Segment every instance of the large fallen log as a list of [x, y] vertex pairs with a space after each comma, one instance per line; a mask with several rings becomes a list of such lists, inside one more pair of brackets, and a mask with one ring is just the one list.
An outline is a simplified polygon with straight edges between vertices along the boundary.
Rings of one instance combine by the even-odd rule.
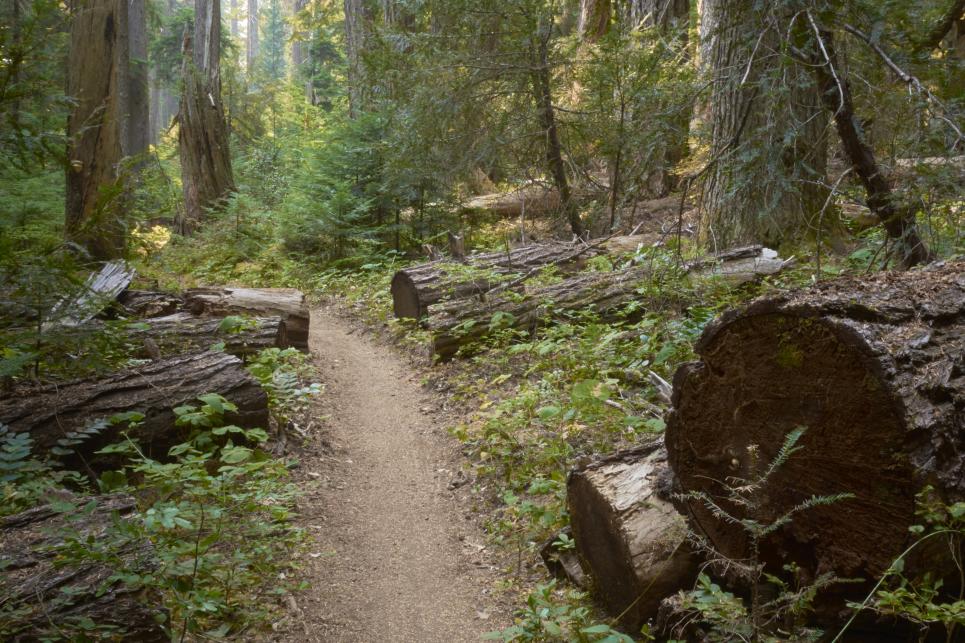
[[639, 631], [641, 624], [656, 616], [662, 598], [693, 585], [698, 573], [700, 558], [687, 542], [687, 523], [670, 502], [672, 476], [663, 445], [653, 445], [619, 453], [571, 472], [567, 483], [567, 501], [576, 548], [593, 579], [594, 592], [611, 614], [632, 631]]
[[[100, 631], [106, 640], [167, 641], [168, 637], [162, 627], [168, 616], [156, 592], [110, 579], [115, 573], [148, 574], [157, 568], [157, 562], [150, 541], [118, 540], [116, 547], [105, 547], [113, 555], [99, 560], [95, 556], [67, 562], [60, 553], [68, 539], [83, 544], [90, 538], [102, 545], [113, 541], [105, 537], [116, 515], [123, 521], [135, 511], [135, 499], [123, 493], [92, 498], [70, 498], [80, 508], [91, 502], [97, 503], [92, 511], [57, 512], [49, 504], [0, 519], [0, 602], [4, 615], [0, 628], [0, 636], [10, 641], [65, 640], [95, 640]], [[99, 628], [92, 632], [87, 621]]]
[[128, 431], [131, 438], [136, 439], [147, 456], [165, 458], [168, 449], [186, 437], [188, 429], [175, 426], [174, 408], [186, 404], [198, 404], [197, 396], [208, 393], [220, 394], [238, 407], [238, 412], [226, 415], [227, 422], [247, 428], [268, 426], [267, 394], [246, 371], [240, 359], [224, 353], [205, 351], [164, 359], [97, 379], [80, 380], [21, 391], [0, 401], [0, 422], [16, 432], [28, 432], [33, 440], [34, 453], [42, 457], [66, 449], [75, 453], [65, 455], [64, 463], [76, 464], [78, 460], [89, 469], [96, 470], [104, 457], [93, 454], [96, 450], [121, 439], [121, 432], [129, 430], [126, 422], [115, 425], [104, 423], [90, 435], [85, 435], [86, 429], [117, 414], [136, 411], [146, 416], [136, 429]]
[[[432, 336], [432, 351], [442, 359], [450, 359], [461, 347], [479, 340], [497, 328], [513, 328], [533, 331], [541, 321], [588, 308], [593, 310], [605, 321], [616, 319], [626, 304], [637, 298], [639, 286], [653, 275], [651, 266], [645, 264], [611, 272], [591, 272], [580, 274], [556, 284], [528, 291], [524, 296], [506, 292], [486, 297], [483, 301], [465, 300], [432, 306], [426, 325]], [[779, 271], [785, 264], [772, 250], [758, 246], [730, 250], [719, 256], [694, 261], [682, 266], [684, 271], [707, 277], [717, 275], [737, 284]], [[499, 312], [499, 324], [490, 323]]]
[[47, 316], [45, 326], [74, 326], [82, 324], [93, 318], [118, 297], [131, 284], [136, 272], [121, 260], [107, 263], [97, 272], [90, 275], [79, 292], [73, 296], [64, 298], [55, 305]]
[[[831, 281], [799, 292], [761, 299], [721, 317], [707, 328], [695, 348], [701, 360], [681, 367], [674, 378], [673, 405], [665, 435], [671, 465], [684, 491], [704, 494], [737, 519], [751, 518], [768, 525], [813, 496], [849, 493], [855, 498], [796, 512], [791, 521], [761, 541], [759, 556], [773, 574], [792, 561], [800, 566], [805, 580], [829, 571], [841, 578], [878, 579], [914, 539], [908, 528], [917, 522], [914, 496], [929, 484], [946, 503], [965, 499], [965, 261], [918, 272], [890, 273]], [[725, 558], [746, 559], [753, 551], [742, 525], [715, 517], [702, 498], [692, 496], [681, 504], [695, 529]], [[799, 448], [756, 489], [752, 484], [764, 474], [791, 433], [803, 427]], [[726, 485], [750, 485], [751, 502], [731, 502]], [[860, 594], [868, 587], [840, 584], [830, 591]], [[955, 570], [938, 563], [932, 571]]]
[[161, 356], [208, 349], [217, 344], [223, 344], [223, 350], [232, 355], [243, 357], [254, 354], [263, 349], [275, 347], [284, 348], [289, 346], [285, 324], [281, 317], [260, 317], [242, 319], [238, 328], [223, 328], [223, 318], [198, 317], [184, 312], [145, 320], [128, 331], [132, 339], [146, 346], [136, 354], [140, 357], [157, 357], [151, 354], [156, 346]]
[[148, 318], [166, 316], [176, 313], [183, 304], [183, 299], [177, 295], [165, 292], [127, 289], [118, 296], [118, 301], [122, 306], [127, 316], [139, 318]]
[[196, 315], [220, 316], [233, 315], [243, 315], [263, 317], [279, 316], [285, 321], [288, 340], [292, 346], [301, 350], [307, 350], [310, 319], [309, 310], [303, 293], [299, 290], [287, 288], [201, 288], [189, 289], [185, 294], [185, 307]]
[[505, 251], [471, 255], [463, 262], [439, 260], [417, 265], [399, 271], [394, 275], [391, 285], [394, 312], [397, 318], [421, 319], [427, 314], [429, 306], [442, 301], [455, 300], [482, 294], [499, 284], [538, 267], [573, 261], [592, 253], [586, 246], [557, 242], [530, 245]]

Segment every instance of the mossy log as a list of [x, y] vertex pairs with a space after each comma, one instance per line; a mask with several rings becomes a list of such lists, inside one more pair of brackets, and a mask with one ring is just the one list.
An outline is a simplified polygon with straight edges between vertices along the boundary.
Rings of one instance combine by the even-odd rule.
[[185, 308], [193, 314], [220, 317], [231, 315], [243, 315], [259, 317], [280, 316], [285, 322], [289, 345], [307, 352], [310, 321], [310, 314], [303, 292], [289, 288], [241, 288], [223, 287], [221, 288], [194, 288], [184, 292]]
[[[70, 640], [89, 640], [103, 636], [104, 640], [160, 641], [169, 640], [161, 625], [169, 618], [156, 591], [124, 584], [110, 578], [116, 573], [147, 574], [158, 568], [153, 547], [148, 540], [119, 539], [113, 547], [106, 535], [116, 519], [125, 520], [136, 510], [134, 498], [123, 493], [92, 498], [68, 498], [80, 508], [94, 502], [93, 510], [61, 513], [48, 504], [0, 519], [0, 601], [4, 616], [0, 628], [0, 637], [7, 641]], [[84, 544], [89, 537], [95, 542], [99, 553], [109, 552], [110, 556], [65, 559], [61, 551], [66, 549], [68, 540]], [[89, 630], [89, 623], [93, 623], [97, 629]]]
[[[811, 497], [850, 493], [854, 498], [802, 511], [761, 543], [760, 556], [773, 574], [792, 561], [801, 567], [804, 581], [830, 571], [840, 578], [878, 579], [914, 539], [908, 528], [915, 523], [915, 495], [929, 484], [946, 503], [965, 499], [965, 261], [914, 272], [883, 273], [863, 278], [843, 278], [794, 293], [764, 298], [726, 314], [708, 326], [696, 346], [700, 361], [681, 366], [674, 378], [672, 407], [666, 433], [669, 461], [683, 490], [706, 494], [732, 515], [769, 524]], [[751, 545], [741, 525], [716, 518], [701, 499], [680, 502], [692, 525], [724, 557], [741, 560], [751, 555]], [[748, 507], [727, 500], [725, 482], [755, 481], [775, 458], [790, 432], [805, 428], [796, 452], [770, 476]], [[840, 584], [830, 591], [859, 595], [867, 587]]]
[[[442, 359], [450, 359], [463, 347], [488, 335], [493, 329], [491, 321], [496, 313], [502, 313], [500, 326], [533, 331], [542, 321], [583, 309], [592, 309], [605, 321], [616, 320], [625, 305], [637, 298], [640, 285], [654, 275], [650, 265], [638, 265], [622, 270], [607, 272], [590, 272], [579, 274], [556, 284], [530, 290], [523, 295], [511, 292], [491, 293], [482, 300], [465, 300], [432, 306], [426, 325], [432, 336], [432, 351]], [[684, 271], [706, 276], [717, 275], [736, 282], [746, 281], [779, 271], [784, 264], [773, 251], [758, 246], [730, 250], [719, 256], [697, 260], [683, 266]]]
[[[247, 428], [267, 427], [269, 418], [266, 393], [248, 373], [239, 358], [223, 353], [203, 351], [160, 360], [103, 377], [49, 385], [33, 389], [22, 389], [0, 401], [0, 422], [16, 432], [28, 432], [33, 440], [33, 452], [41, 458], [63, 447], [63, 440], [77, 441], [78, 434], [98, 420], [106, 420], [117, 414], [136, 411], [145, 415], [141, 425], [128, 433], [149, 457], [164, 458], [169, 448], [186, 437], [188, 429], [175, 427], [174, 408], [186, 404], [199, 404], [196, 397], [208, 393], [220, 394], [238, 407], [238, 412], [226, 415], [227, 422]], [[96, 472], [101, 463], [111, 461], [93, 453], [99, 449], [122, 439], [121, 432], [127, 430], [127, 423], [104, 426], [94, 434], [69, 447], [77, 455], [64, 457], [65, 463], [85, 467], [86, 472]]]
[[505, 251], [471, 255], [462, 262], [439, 260], [417, 265], [398, 271], [394, 276], [390, 288], [393, 299], [393, 309], [397, 318], [421, 319], [427, 315], [429, 306], [444, 301], [457, 300], [485, 293], [501, 282], [508, 281], [533, 269], [557, 263], [571, 262], [592, 253], [586, 246], [557, 242], [530, 245]]
[[570, 472], [567, 486], [567, 502], [577, 551], [593, 579], [594, 594], [602, 601], [610, 614], [620, 619], [621, 624], [634, 631], [656, 615], [662, 599], [669, 595], [692, 586], [697, 576], [700, 559], [687, 541], [687, 523], [670, 502], [672, 476], [663, 445], [652, 445], [615, 454]]
[[139, 356], [152, 358], [153, 347], [157, 347], [162, 356], [207, 349], [216, 344], [224, 344], [224, 352], [240, 357], [251, 355], [261, 350], [274, 347], [283, 348], [289, 346], [285, 321], [280, 317], [259, 317], [248, 319], [240, 330], [221, 330], [222, 318], [196, 317], [189, 313], [182, 312], [171, 315], [143, 320], [144, 327], [133, 328], [129, 331], [132, 339], [152, 347], [143, 349]]

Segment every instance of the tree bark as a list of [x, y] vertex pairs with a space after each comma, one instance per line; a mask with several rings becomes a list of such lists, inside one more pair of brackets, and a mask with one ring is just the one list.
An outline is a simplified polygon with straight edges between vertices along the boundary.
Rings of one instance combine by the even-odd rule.
[[[148, 55], [147, 12], [146, 0], [122, 0], [128, 3], [129, 58], [128, 63], [128, 91], [127, 146], [124, 156], [142, 157], [147, 150], [150, 142], [150, 128], [149, 121], [150, 103]], [[143, 159], [139, 159], [138, 165], [143, 165]]]
[[[465, 300], [431, 306], [426, 325], [432, 336], [432, 351], [443, 360], [450, 359], [462, 348], [480, 340], [493, 332], [494, 315], [500, 313], [501, 322], [497, 327], [533, 331], [543, 323], [577, 310], [592, 309], [604, 322], [618, 319], [625, 305], [638, 298], [638, 290], [642, 282], [653, 277], [650, 267], [643, 265], [618, 271], [583, 273], [556, 284], [527, 291], [521, 299], [517, 293], [486, 296], [485, 301]], [[741, 283], [780, 271], [785, 264], [772, 251], [757, 246], [732, 250], [720, 256], [698, 260], [683, 266], [683, 270], [699, 276], [717, 275], [734, 283]]]
[[[197, 396], [216, 392], [238, 406], [238, 412], [226, 415], [227, 422], [244, 427], [267, 427], [269, 420], [266, 395], [259, 384], [247, 373], [241, 360], [228, 354], [204, 351], [161, 360], [96, 379], [81, 380], [19, 391], [17, 395], [0, 401], [0, 421], [15, 432], [28, 432], [33, 440], [34, 453], [42, 457], [61, 447], [64, 439], [81, 438], [78, 434], [98, 420], [106, 420], [119, 413], [137, 411], [145, 415], [142, 425], [128, 432], [148, 457], [165, 458], [169, 448], [187, 437], [191, 429], [175, 426], [174, 408], [186, 404], [199, 404]], [[128, 431], [126, 423], [104, 427], [78, 444], [69, 446], [73, 453], [65, 457], [65, 464], [80, 466], [89, 473], [117, 464], [108, 456], [94, 454], [98, 449], [123, 439], [122, 432]]]
[[179, 114], [179, 146], [185, 207], [177, 222], [177, 229], [183, 234], [190, 234], [204, 218], [207, 210], [221, 206], [234, 188], [227, 129], [221, 97], [220, 61], [220, 0], [195, 0], [195, 21], [193, 38], [185, 33], [184, 59], [182, 71], [184, 85]]
[[569, 473], [567, 485], [567, 503], [577, 551], [594, 579], [595, 595], [601, 599], [610, 614], [619, 618], [621, 624], [631, 631], [638, 631], [642, 625], [655, 616], [663, 598], [693, 585], [698, 573], [699, 557], [687, 542], [688, 528], [685, 518], [676, 511], [670, 499], [673, 483], [665, 449], [660, 444], [615, 454]]
[[608, 32], [611, 24], [611, 5], [610, 0], [580, 0], [580, 13], [577, 30], [581, 39], [587, 42], [596, 42]]
[[126, 244], [126, 235], [121, 196], [124, 190], [122, 159], [140, 151], [132, 148], [132, 118], [135, 114], [131, 91], [131, 49], [129, 37], [129, 8], [134, 9], [126, 0], [78, 0], [71, 25], [70, 60], [67, 76], [67, 94], [76, 100], [67, 122], [68, 145], [67, 150], [65, 232], [68, 239], [85, 248], [95, 260], [122, 257]]
[[185, 291], [185, 307], [194, 314], [221, 317], [228, 315], [242, 315], [263, 317], [278, 316], [284, 320], [288, 342], [294, 347], [304, 351], [308, 351], [308, 340], [310, 321], [310, 313], [303, 293], [297, 289], [277, 288], [251, 289], [246, 288], [197, 288]]
[[842, 75], [836, 54], [831, 32], [821, 31], [814, 36], [814, 50], [810, 68], [817, 79], [825, 109], [832, 114], [846, 155], [866, 191], [868, 208], [881, 219], [889, 237], [898, 243], [901, 266], [907, 268], [929, 260], [930, 252], [918, 232], [916, 218], [917, 205], [899, 203], [883, 170], [876, 161], [873, 150], [866, 140], [855, 113], [848, 79]]
[[183, 299], [170, 293], [127, 289], [118, 296], [118, 301], [123, 308], [123, 312], [128, 316], [136, 318], [149, 318], [170, 315], [176, 313], [183, 303]]
[[826, 162], [825, 123], [817, 90], [805, 71], [796, 67], [781, 69], [779, 53], [783, 34], [769, 24], [769, 13], [779, 9], [749, 0], [702, 0], [700, 22], [700, 65], [711, 88], [705, 131], [709, 144], [708, 167], [704, 175], [701, 239], [715, 249], [741, 243], [779, 244], [785, 240], [803, 236], [826, 200], [827, 191], [823, 186]]
[[369, 31], [372, 17], [363, 0], [344, 0], [344, 15], [345, 43], [348, 72], [349, 113], [351, 118], [355, 118], [365, 109], [367, 98], [367, 81], [362, 57]]
[[112, 526], [116, 515], [122, 521], [135, 519], [136, 505], [134, 498], [123, 493], [85, 498], [69, 498], [80, 507], [94, 501], [97, 506], [90, 512], [60, 513], [48, 504], [0, 519], [0, 584], [5, 608], [13, 608], [16, 617], [4, 625], [14, 641], [57, 640], [64, 638], [85, 641], [90, 634], [77, 623], [81, 619], [89, 619], [99, 626], [111, 626], [121, 632], [125, 640], [160, 642], [170, 640], [162, 626], [169, 616], [156, 591], [109, 580], [114, 573], [150, 574], [159, 567], [153, 546], [148, 540], [134, 540], [122, 543], [113, 553], [117, 560], [98, 561], [93, 558], [64, 565], [58, 557], [58, 549], [64, 546], [65, 536], [84, 542], [89, 538], [100, 541]]
[[247, 23], [246, 56], [246, 68], [249, 79], [254, 75], [256, 69], [259, 46], [259, 9], [258, 0], [247, 0]]
[[[781, 575], [782, 566], [793, 562], [801, 567], [804, 581], [830, 571], [840, 578], [878, 579], [915, 538], [908, 528], [917, 521], [914, 495], [930, 484], [948, 504], [965, 499], [965, 377], [965, 263], [960, 262], [917, 273], [887, 273], [823, 283], [803, 291], [764, 298], [722, 316], [705, 330], [695, 348], [701, 360], [682, 366], [674, 376], [673, 405], [665, 433], [669, 460], [683, 491], [704, 492], [737, 519], [751, 518], [767, 525], [814, 495], [853, 493], [855, 498], [799, 512], [790, 523], [761, 541], [760, 556], [769, 572]], [[681, 502], [695, 530], [706, 537], [715, 550], [728, 559], [744, 559], [752, 554], [750, 541], [739, 525], [715, 518], [700, 500]], [[769, 477], [750, 503], [742, 506], [728, 500], [722, 481], [754, 481], [772, 463], [790, 432], [803, 426], [805, 432], [795, 453]], [[840, 591], [851, 597], [866, 595], [868, 585], [844, 585], [831, 587], [817, 602]], [[905, 574], [913, 577], [910, 561]]]
[[561, 262], [576, 261], [590, 252], [574, 256], [581, 248], [572, 244], [551, 243], [531, 245], [510, 250], [469, 256], [464, 263], [444, 260], [434, 261], [401, 270], [394, 275], [391, 286], [395, 317], [421, 319], [427, 314], [429, 306], [445, 300], [454, 300], [483, 294], [499, 283], [534, 268]]

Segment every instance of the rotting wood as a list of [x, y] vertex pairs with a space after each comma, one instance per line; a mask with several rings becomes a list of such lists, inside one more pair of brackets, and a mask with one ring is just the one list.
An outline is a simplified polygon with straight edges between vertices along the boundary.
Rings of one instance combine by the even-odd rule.
[[221, 316], [232, 315], [244, 315], [264, 317], [271, 316], [280, 316], [285, 322], [288, 341], [290, 345], [303, 351], [307, 351], [310, 320], [309, 310], [303, 293], [297, 289], [285, 288], [243, 288], [222, 287], [218, 288], [194, 288], [185, 292], [185, 307], [195, 315]]

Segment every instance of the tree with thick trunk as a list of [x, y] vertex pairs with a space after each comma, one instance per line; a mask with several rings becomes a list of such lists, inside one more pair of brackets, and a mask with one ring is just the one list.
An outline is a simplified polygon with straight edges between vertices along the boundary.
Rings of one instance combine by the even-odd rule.
[[581, 39], [593, 43], [608, 32], [611, 24], [611, 0], [581, 0], [579, 20], [577, 29]]
[[246, 67], [249, 78], [254, 74], [256, 68], [259, 46], [259, 9], [258, 0], [248, 0], [247, 5]]
[[702, 0], [700, 20], [700, 66], [710, 87], [709, 104], [705, 111], [704, 133], [708, 143], [703, 189], [701, 238], [713, 247], [725, 248], [736, 243], [776, 243], [804, 235], [827, 199], [827, 190], [823, 187], [826, 163], [825, 122], [816, 88], [804, 69], [781, 67], [784, 34], [779, 27], [790, 20], [780, 9], [745, 0]]
[[206, 211], [219, 206], [234, 189], [227, 130], [221, 96], [220, 61], [220, 0], [195, 0], [195, 14], [194, 35], [185, 34], [184, 55], [182, 70], [184, 84], [179, 115], [179, 145], [185, 206], [177, 227], [182, 234], [190, 234], [203, 219]]
[[144, 0], [78, 0], [71, 27], [70, 62], [67, 77], [67, 92], [76, 102], [68, 118], [67, 131], [68, 137], [66, 185], [65, 231], [68, 239], [83, 247], [96, 259], [114, 258], [123, 254], [127, 242], [122, 206], [127, 173], [122, 160], [142, 154], [147, 145], [148, 115], [146, 70], [142, 62], [146, 47]]
[[366, 92], [366, 82], [362, 58], [362, 54], [370, 27], [372, 17], [370, 11], [363, 0], [344, 0], [344, 15], [345, 45], [348, 70], [348, 79], [349, 109], [350, 115], [353, 119], [364, 109]]

